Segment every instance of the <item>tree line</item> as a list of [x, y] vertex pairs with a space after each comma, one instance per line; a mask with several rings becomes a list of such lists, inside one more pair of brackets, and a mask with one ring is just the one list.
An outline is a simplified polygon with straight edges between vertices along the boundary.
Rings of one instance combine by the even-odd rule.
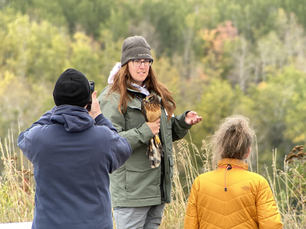
[[58, 76], [65, 68], [73, 67], [85, 73], [88, 78], [95, 81], [100, 92], [107, 83], [107, 77], [114, 64], [120, 60], [121, 45], [124, 38], [131, 35], [143, 35], [153, 48], [154, 59], [153, 67], [161, 81], [166, 84], [173, 93], [177, 102], [178, 112], [188, 109], [197, 110], [203, 117], [203, 123], [190, 131], [194, 144], [200, 147], [203, 139], [211, 135], [221, 119], [229, 115], [239, 113], [249, 117], [256, 131], [260, 160], [265, 161], [270, 160], [272, 150], [276, 147], [281, 155], [287, 154], [294, 145], [306, 143], [306, 69], [305, 65], [306, 45], [306, 11], [303, 0], [175, 0], [170, 1], [154, 0], [119, 0], [115, 1], [109, 0], [56, 0], [52, 1], [36, 0], [5, 0], [0, 2], [0, 96], [1, 102], [0, 135], [3, 139], [10, 128], [16, 130], [25, 128], [53, 105], [52, 94], [53, 85]]

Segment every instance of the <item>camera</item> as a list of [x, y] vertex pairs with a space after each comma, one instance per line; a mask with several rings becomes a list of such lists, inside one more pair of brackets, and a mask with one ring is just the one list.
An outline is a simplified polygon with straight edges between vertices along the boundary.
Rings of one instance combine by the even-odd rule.
[[92, 100], [92, 93], [93, 93], [95, 89], [95, 85], [94, 81], [89, 81], [90, 94], [90, 98], [86, 108], [89, 112], [91, 110]]

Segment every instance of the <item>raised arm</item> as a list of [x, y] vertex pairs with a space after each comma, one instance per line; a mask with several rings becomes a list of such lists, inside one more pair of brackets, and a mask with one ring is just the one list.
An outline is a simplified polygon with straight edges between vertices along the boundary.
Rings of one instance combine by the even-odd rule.
[[40, 128], [40, 126], [42, 126], [50, 124], [50, 118], [55, 108], [55, 106], [52, 110], [48, 111], [40, 117], [40, 119], [33, 123], [31, 127], [24, 131], [19, 134], [17, 142], [18, 147], [20, 148], [29, 160], [33, 162], [33, 161], [35, 158], [35, 156], [31, 150], [32, 145], [31, 144], [33, 136], [34, 131], [35, 133], [35, 128]]
[[198, 123], [202, 120], [202, 117], [197, 115], [197, 113], [193, 111], [186, 111], [186, 112], [178, 116], [175, 116], [171, 118], [172, 124], [172, 135], [173, 141], [178, 140], [184, 137], [189, 129], [194, 125]]
[[104, 116], [111, 121], [113, 125], [117, 130], [119, 134], [127, 139], [131, 146], [133, 150], [143, 145], [144, 144], [148, 144], [149, 140], [154, 136], [149, 126], [145, 123], [144, 123], [138, 127], [133, 128], [126, 130], [126, 124], [124, 115], [118, 111], [118, 106], [119, 98], [116, 94], [112, 94], [108, 96], [104, 95], [99, 97], [100, 104], [101, 110]]

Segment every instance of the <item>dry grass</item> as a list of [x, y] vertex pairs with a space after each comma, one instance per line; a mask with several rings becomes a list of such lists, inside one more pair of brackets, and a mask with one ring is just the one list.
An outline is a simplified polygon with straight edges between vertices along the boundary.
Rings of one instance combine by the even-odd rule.
[[[306, 196], [305, 165], [305, 161], [306, 157], [300, 158], [289, 163], [284, 161], [284, 169], [279, 169], [276, 164], [277, 152], [275, 149], [272, 156], [272, 165], [270, 169], [266, 167], [263, 176], [267, 178], [269, 182], [277, 202], [282, 218], [284, 225], [284, 229], [297, 229], [306, 228], [305, 211]], [[197, 176], [204, 172], [212, 170], [211, 164], [212, 160], [212, 156], [209, 149], [210, 147], [203, 140], [203, 145], [200, 151], [192, 144], [188, 143], [184, 140], [181, 140], [175, 149], [174, 156], [175, 161], [174, 168], [173, 201], [166, 206], [161, 227], [161, 229], [178, 229], [183, 228], [185, 210], [189, 192], [193, 181]], [[258, 164], [252, 167], [257, 167], [258, 171]], [[257, 162], [257, 158], [253, 160]], [[256, 151], [256, 157], [258, 154]]]
[[193, 144], [189, 144], [185, 141], [181, 139], [176, 145], [174, 149], [174, 166], [172, 192], [172, 202], [166, 206], [162, 223], [160, 229], [176, 229], [183, 228], [184, 219], [185, 211], [186, 204], [191, 187], [194, 180], [200, 173], [211, 170], [210, 164], [211, 158], [209, 151], [205, 150], [201, 153]]
[[288, 163], [284, 160], [284, 164], [283, 169], [278, 169], [275, 162], [277, 157], [277, 153], [276, 149], [273, 153], [272, 164], [272, 175], [268, 172], [268, 168], [266, 168], [265, 176], [268, 180], [278, 204], [279, 210], [280, 210], [285, 228], [296, 229], [306, 228], [306, 222], [305, 218], [306, 212], [305, 206], [306, 202], [306, 182], [305, 178], [306, 172], [305, 167], [306, 157], [302, 157], [298, 159], [293, 160]]
[[[13, 135], [9, 133], [9, 136], [0, 142], [1, 159], [4, 167], [0, 177], [0, 223], [31, 221], [33, 217], [34, 199], [34, 185], [32, 167], [21, 151], [16, 149]], [[211, 164], [212, 158], [209, 148], [204, 140], [201, 150], [184, 140], [180, 140], [174, 149], [174, 164], [172, 202], [166, 206], [162, 223], [160, 229], [178, 229], [183, 228], [183, 224], [186, 204], [189, 192], [194, 179], [201, 173], [212, 170]], [[277, 168], [276, 163], [277, 151], [274, 151], [271, 169], [266, 166], [266, 171], [263, 175], [268, 179], [280, 210], [284, 224], [284, 228], [289, 229], [295, 229], [306, 228], [305, 215], [306, 190], [305, 175], [305, 158], [301, 158], [288, 163], [284, 162], [284, 169]]]
[[21, 150], [16, 151], [13, 135], [9, 133], [9, 136], [2, 141], [0, 143], [1, 158], [4, 168], [1, 173], [0, 180], [0, 222], [4, 223], [9, 222], [18, 222], [31, 221], [33, 217], [34, 197], [34, 183], [33, 178], [32, 167], [29, 161], [23, 157]]

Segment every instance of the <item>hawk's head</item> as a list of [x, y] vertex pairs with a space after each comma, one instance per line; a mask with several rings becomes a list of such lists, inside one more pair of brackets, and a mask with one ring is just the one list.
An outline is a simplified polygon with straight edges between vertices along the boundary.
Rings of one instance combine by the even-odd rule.
[[161, 103], [161, 101], [160, 97], [156, 96], [158, 95], [154, 93], [151, 93], [151, 94], [147, 96], [143, 99], [143, 103], [146, 104], [153, 104], [157, 105]]
[[146, 97], [142, 100], [142, 111], [144, 114], [146, 118], [146, 120], [151, 122], [156, 120], [157, 119], [161, 116], [161, 100], [159, 96], [156, 95], [158, 94], [152, 93]]

